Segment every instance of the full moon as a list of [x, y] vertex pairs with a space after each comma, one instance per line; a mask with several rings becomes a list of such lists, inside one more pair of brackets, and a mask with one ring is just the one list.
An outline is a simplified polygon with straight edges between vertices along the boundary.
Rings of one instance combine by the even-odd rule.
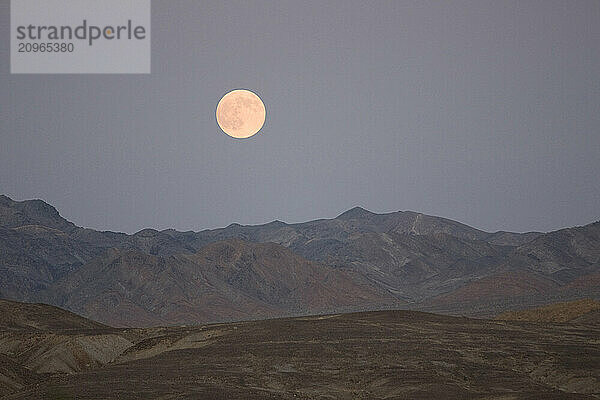
[[216, 113], [216, 119], [219, 126], [227, 135], [236, 138], [248, 138], [259, 132], [265, 122], [266, 112], [264, 104], [258, 95], [248, 90], [242, 89], [238, 89], [227, 93], [222, 97], [217, 106]]

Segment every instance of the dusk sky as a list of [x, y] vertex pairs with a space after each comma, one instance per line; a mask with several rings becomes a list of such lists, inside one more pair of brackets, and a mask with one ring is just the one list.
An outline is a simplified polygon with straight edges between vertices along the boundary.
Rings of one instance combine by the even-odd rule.
[[[55, 206], [63, 216], [79, 225], [104, 230], [134, 232], [143, 228], [199, 230], [237, 223], [295, 222], [334, 217], [357, 204], [374, 212], [409, 210], [447, 217], [485, 230], [546, 231], [600, 220], [600, 1], [268, 1], [152, 1], [152, 73], [148, 75], [18, 75], [9, 73], [9, 0], [0, 1], [0, 77], [0, 192], [17, 200], [40, 198]], [[222, 133], [215, 122], [215, 108], [222, 95], [235, 88], [249, 88], [261, 97], [267, 110], [265, 127], [251, 139], [236, 140]]]

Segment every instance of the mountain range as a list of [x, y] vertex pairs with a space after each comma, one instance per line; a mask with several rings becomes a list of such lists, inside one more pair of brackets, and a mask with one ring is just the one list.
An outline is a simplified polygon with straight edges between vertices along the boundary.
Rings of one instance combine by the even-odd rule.
[[502, 311], [585, 297], [600, 298], [600, 222], [546, 233], [485, 232], [452, 220], [409, 211], [378, 214], [356, 207], [334, 218], [291, 224], [276, 221], [262, 225], [247, 226], [232, 224], [224, 228], [194, 232], [145, 229], [132, 235], [81, 228], [63, 218], [55, 208], [40, 200], [16, 201], [0, 195], [0, 298], [52, 304], [112, 326], [143, 326], [189, 324], [337, 312], [400, 308], [473, 316], [492, 316]]

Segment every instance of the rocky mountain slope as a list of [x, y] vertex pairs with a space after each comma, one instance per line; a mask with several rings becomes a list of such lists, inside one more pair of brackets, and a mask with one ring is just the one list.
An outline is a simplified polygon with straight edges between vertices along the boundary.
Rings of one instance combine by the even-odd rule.
[[165, 256], [156, 256], [133, 250], [110, 250], [105, 255], [85, 264], [75, 272], [58, 281], [47, 293], [50, 302], [63, 304], [70, 309], [96, 319], [118, 326], [146, 326], [156, 324], [191, 324], [200, 321], [220, 321], [250, 319], [295, 314], [307, 314], [334, 310], [375, 308], [388, 304], [402, 305], [386, 291], [348, 271], [311, 262], [274, 243], [253, 243], [231, 239], [207, 245], [196, 253]]
[[357, 207], [335, 218], [292, 224], [275, 221], [264, 225], [248, 226], [233, 224], [225, 228], [195, 232], [143, 230], [132, 235], [81, 228], [64, 219], [53, 207], [39, 200], [18, 202], [0, 195], [0, 297], [24, 301], [45, 301], [117, 325], [157, 325], [259, 318], [268, 316], [403, 307], [455, 314], [490, 316], [505, 310], [585, 297], [600, 298], [600, 222], [548, 233], [488, 233], [448, 219], [406, 211], [378, 215]]

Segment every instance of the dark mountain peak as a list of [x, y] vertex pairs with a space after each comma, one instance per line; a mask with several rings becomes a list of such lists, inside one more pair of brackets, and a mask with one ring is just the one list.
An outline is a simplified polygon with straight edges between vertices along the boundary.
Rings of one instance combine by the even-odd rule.
[[71, 232], [76, 229], [75, 225], [63, 218], [53, 206], [40, 199], [20, 201], [15, 201], [4, 195], [0, 195], [0, 226], [11, 228], [15, 228], [27, 225], [38, 225], [60, 230], [66, 232]]
[[5, 195], [0, 195], [0, 206], [5, 207], [15, 208], [22, 209], [27, 209], [31, 211], [43, 212], [54, 215], [58, 215], [58, 211], [52, 206], [44, 201], [40, 199], [33, 199], [21, 201], [17, 201]]
[[160, 234], [161, 232], [158, 231], [158, 230], [150, 228], [145, 228], [135, 233], [134, 236], [147, 237], [153, 237]]
[[11, 198], [5, 195], [0, 194], [0, 206], [1, 206], [5, 207], [14, 202]]
[[375, 215], [377, 215], [359, 206], [357, 206], [341, 214], [337, 217], [335, 218], [340, 219], [354, 219], [367, 217]]
[[175, 229], [171, 228], [170, 228], [160, 231], [160, 233], [162, 233], [170, 235], [188, 235], [196, 233], [192, 230], [183, 231], [179, 231]]
[[265, 223], [265, 227], [277, 227], [286, 226], [287, 224], [279, 220], [275, 220], [270, 222], [266, 224]]

